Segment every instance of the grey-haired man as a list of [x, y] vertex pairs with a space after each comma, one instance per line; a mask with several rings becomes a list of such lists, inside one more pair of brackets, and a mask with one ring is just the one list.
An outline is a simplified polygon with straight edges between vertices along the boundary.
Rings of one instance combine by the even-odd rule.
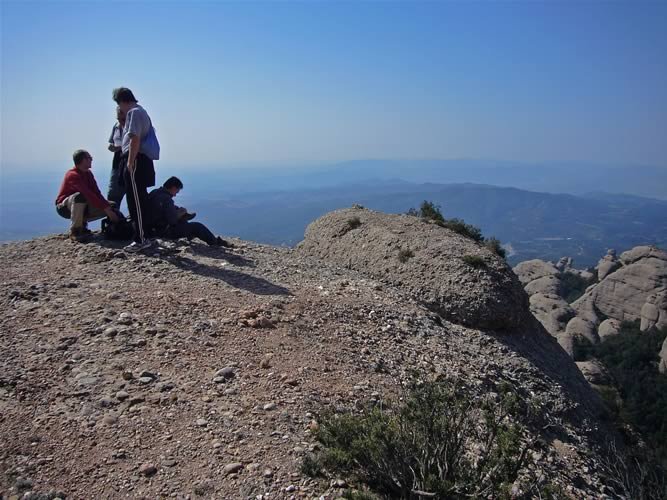
[[120, 87], [113, 90], [113, 98], [122, 112], [127, 116], [123, 131], [121, 168], [124, 168], [124, 177], [127, 194], [128, 207], [134, 228], [133, 242], [124, 249], [133, 253], [150, 247], [149, 231], [152, 219], [148, 199], [147, 188], [155, 185], [155, 173], [153, 161], [159, 159], [160, 147], [149, 115], [139, 104], [131, 90], [124, 87]]

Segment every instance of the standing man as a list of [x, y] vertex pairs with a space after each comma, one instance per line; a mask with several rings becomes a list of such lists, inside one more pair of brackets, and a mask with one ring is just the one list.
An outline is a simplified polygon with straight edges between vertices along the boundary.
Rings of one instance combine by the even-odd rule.
[[91, 236], [87, 228], [87, 222], [107, 216], [114, 222], [118, 222], [118, 217], [114, 211], [112, 206], [101, 194], [91, 170], [93, 158], [86, 150], [76, 150], [73, 155], [74, 167], [66, 172], [55, 202], [57, 213], [65, 218], [71, 219], [70, 234], [70, 239], [77, 242], [84, 242]]
[[130, 89], [123, 87], [113, 89], [113, 98], [122, 112], [126, 113], [126, 121], [123, 131], [121, 168], [124, 168], [124, 178], [127, 195], [128, 208], [134, 228], [133, 242], [124, 249], [130, 252], [136, 252], [149, 248], [152, 243], [148, 237], [151, 224], [151, 216], [148, 199], [147, 188], [155, 185], [155, 173], [153, 161], [159, 159], [159, 144], [150, 118], [147, 112], [141, 107]]
[[114, 125], [111, 132], [108, 143], [109, 143], [108, 150], [114, 153], [112, 163], [112, 167], [108, 189], [107, 199], [114, 202], [119, 210], [126, 191], [123, 176], [120, 166], [122, 155], [122, 149], [123, 131], [125, 124], [125, 113], [117, 106], [116, 111], [117, 122]]

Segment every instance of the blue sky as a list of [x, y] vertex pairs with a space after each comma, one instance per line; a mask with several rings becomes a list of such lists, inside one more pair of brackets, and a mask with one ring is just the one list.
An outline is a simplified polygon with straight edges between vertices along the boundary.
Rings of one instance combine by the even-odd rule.
[[4, 171], [27, 165], [61, 170], [78, 146], [91, 150], [99, 169], [111, 163], [105, 145], [114, 119], [113, 86], [129, 86], [153, 118], [162, 146], [162, 164], [179, 166], [317, 163], [362, 158], [482, 158], [537, 162], [572, 160], [598, 163], [667, 165], [667, 2], [350, 2], [334, 3], [312, 2], [15, 2], [2, 0], [1, 159]]

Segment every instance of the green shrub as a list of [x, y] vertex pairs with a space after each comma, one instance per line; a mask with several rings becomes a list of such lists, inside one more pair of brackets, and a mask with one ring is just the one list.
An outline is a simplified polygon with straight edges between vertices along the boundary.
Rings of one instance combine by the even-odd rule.
[[481, 230], [477, 227], [466, 223], [462, 220], [457, 218], [447, 219], [442, 225], [447, 228], [455, 232], [471, 239], [477, 242], [481, 242], [484, 241], [484, 237], [482, 235]]
[[399, 250], [398, 256], [398, 260], [402, 263], [403, 263], [407, 262], [410, 258], [414, 257], [414, 253], [411, 249], [407, 248], [409, 249], [403, 249]]
[[480, 401], [473, 398], [469, 389], [445, 380], [412, 386], [399, 407], [370, 408], [363, 414], [326, 415], [320, 418], [320, 427], [316, 437], [324, 447], [316, 456], [323, 468], [333, 475], [355, 478], [379, 495], [390, 498], [415, 498], [421, 496], [440, 498], [496, 498], [507, 493], [528, 461], [527, 456], [531, 445], [522, 442], [523, 425], [513, 422], [522, 418], [525, 406], [514, 392], [501, 390], [497, 400]]
[[479, 256], [475, 255], [466, 255], [462, 257], [462, 260], [467, 264], [474, 268], [482, 268], [486, 266], [486, 264], [483, 258]]
[[457, 218], [449, 219], [444, 218], [439, 205], [435, 205], [433, 202], [423, 201], [419, 209], [410, 208], [407, 212], [407, 215], [419, 217], [425, 220], [432, 221], [441, 227], [445, 227], [459, 234], [472, 239], [477, 242], [483, 242], [484, 238], [479, 228], [470, 224], [465, 223], [463, 220]]
[[633, 425], [654, 449], [667, 472], [667, 374], [661, 374], [658, 369], [659, 354], [662, 344], [667, 336], [667, 328], [650, 330], [642, 332], [639, 327], [639, 321], [631, 322], [622, 322], [619, 334], [609, 338], [595, 346], [586, 341], [578, 340], [575, 344], [575, 360], [598, 359], [607, 369], [615, 381], [619, 401], [610, 394], [602, 394], [611, 411], [624, 423]]
[[506, 258], [506, 251], [502, 246], [500, 240], [494, 237], [492, 237], [484, 240], [484, 246], [502, 258]]
[[361, 221], [358, 216], [357, 218], [356, 216], [351, 218], [347, 221], [348, 230], [352, 230], [357, 228], [361, 226]]
[[441, 207], [431, 202], [425, 200], [422, 203], [419, 210], [412, 208], [408, 210], [407, 214], [409, 215], [421, 217], [422, 219], [431, 220], [437, 223], [443, 224], [445, 220], [441, 212]]

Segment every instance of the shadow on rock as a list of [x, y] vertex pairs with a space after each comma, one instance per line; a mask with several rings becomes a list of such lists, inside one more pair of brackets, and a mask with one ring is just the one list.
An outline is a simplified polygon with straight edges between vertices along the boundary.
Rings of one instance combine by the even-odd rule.
[[233, 287], [240, 289], [245, 290], [257, 295], [291, 295], [291, 292], [286, 288], [259, 277], [254, 276], [230, 269], [219, 268], [204, 264], [199, 263], [187, 257], [181, 256], [174, 256], [165, 260], [179, 267], [199, 275], [214, 278], [222, 281]]
[[235, 266], [242, 267], [256, 267], [253, 261], [237, 254], [232, 253], [227, 249], [220, 247], [213, 247], [201, 245], [193, 245], [190, 247], [195, 255], [201, 255], [212, 259], [223, 260]]

